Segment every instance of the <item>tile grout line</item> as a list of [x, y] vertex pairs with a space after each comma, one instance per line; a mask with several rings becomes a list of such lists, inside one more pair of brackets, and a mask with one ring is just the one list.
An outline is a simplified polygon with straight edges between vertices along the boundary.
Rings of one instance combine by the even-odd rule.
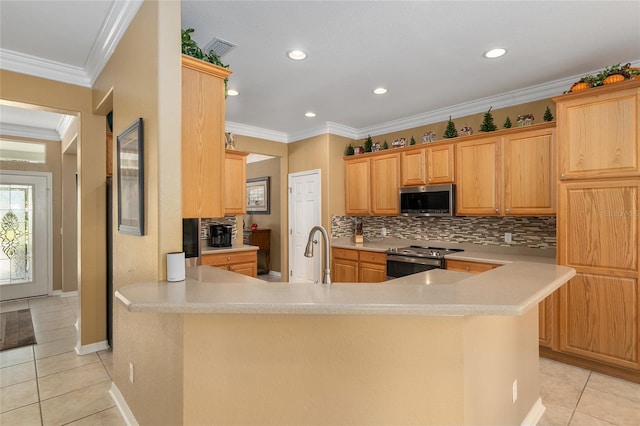
[[580, 395], [577, 401], [575, 406], [572, 411], [572, 413], [569, 419], [568, 425], [570, 425], [576, 412], [581, 399], [587, 386], [587, 384], [591, 377], [592, 371], [589, 370], [589, 373], [580, 393]]
[[44, 425], [43, 415], [42, 410], [40, 394], [40, 390], [38, 376], [38, 372], [37, 365], [35, 357], [35, 345], [32, 345], [33, 364], [35, 372], [35, 379], [37, 392], [38, 402], [39, 416], [40, 414], [40, 421], [41, 425]]

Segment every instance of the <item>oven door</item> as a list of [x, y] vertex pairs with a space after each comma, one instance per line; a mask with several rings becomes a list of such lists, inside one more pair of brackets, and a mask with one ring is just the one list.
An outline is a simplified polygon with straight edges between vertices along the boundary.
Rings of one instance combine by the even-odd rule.
[[386, 260], [387, 266], [387, 279], [391, 279], [398, 278], [413, 274], [443, 267], [443, 263], [441, 259], [423, 258], [390, 254], [387, 254]]

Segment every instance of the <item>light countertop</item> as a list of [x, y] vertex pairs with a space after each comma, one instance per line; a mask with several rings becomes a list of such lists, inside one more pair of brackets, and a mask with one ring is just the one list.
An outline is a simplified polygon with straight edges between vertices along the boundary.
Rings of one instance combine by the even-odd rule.
[[536, 249], [516, 247], [492, 246], [485, 246], [468, 243], [452, 243], [439, 241], [419, 240], [412, 240], [393, 238], [380, 238], [366, 241], [362, 244], [355, 244], [351, 238], [338, 238], [331, 240], [331, 247], [344, 248], [380, 252], [384, 252], [392, 248], [398, 248], [413, 245], [452, 248], [460, 248], [465, 251], [446, 255], [444, 259], [450, 259], [498, 264], [502, 265], [514, 262], [530, 262], [550, 264], [556, 264], [555, 256], [557, 252], [553, 249]]
[[178, 283], [158, 282], [147, 282], [123, 287], [116, 292], [116, 299], [131, 312], [185, 313], [292, 314], [367, 314], [453, 316], [522, 315], [532, 308], [576, 274], [574, 269], [545, 263], [512, 262], [498, 268], [478, 274], [472, 274], [436, 269], [376, 284], [339, 283], [330, 285], [299, 283], [271, 283], [213, 267], [201, 266], [187, 268], [187, 280]]
[[201, 251], [201, 255], [213, 254], [226, 253], [240, 252], [245, 251], [256, 251], [260, 248], [258, 246], [246, 245], [235, 245], [235, 244], [230, 247], [211, 247], [203, 245]]

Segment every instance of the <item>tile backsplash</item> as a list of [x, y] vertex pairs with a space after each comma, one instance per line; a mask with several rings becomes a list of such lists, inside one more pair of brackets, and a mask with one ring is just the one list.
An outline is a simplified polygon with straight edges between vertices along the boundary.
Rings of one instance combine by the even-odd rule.
[[[386, 228], [386, 236], [390, 237], [417, 240], [436, 240], [450, 242], [512, 247], [524, 247], [540, 249], [556, 249], [556, 217], [403, 217], [398, 217], [362, 217], [363, 229], [365, 237], [373, 239], [380, 238], [382, 227]], [[332, 216], [331, 231], [331, 238], [352, 237], [354, 233], [356, 217], [351, 216]], [[505, 243], [504, 238], [505, 233], [512, 233], [512, 243]]]
[[211, 219], [207, 218], [202, 218], [200, 232], [201, 230], [201, 238], [209, 238], [209, 229], [210, 225], [218, 224], [223, 225], [232, 225], [232, 240], [236, 240], [237, 236], [237, 225], [236, 216], [227, 216], [223, 218], [215, 218]]

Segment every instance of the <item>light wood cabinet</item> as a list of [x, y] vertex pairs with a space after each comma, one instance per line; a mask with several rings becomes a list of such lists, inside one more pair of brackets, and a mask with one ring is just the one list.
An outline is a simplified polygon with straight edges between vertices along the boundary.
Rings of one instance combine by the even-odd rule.
[[201, 264], [212, 266], [249, 276], [253, 277], [257, 277], [257, 257], [255, 249], [250, 251], [232, 252], [223, 253], [205, 254], [201, 256]]
[[225, 180], [224, 169], [224, 132], [225, 114], [224, 79], [232, 73], [228, 70], [187, 56], [182, 55], [182, 210], [183, 218], [207, 218], [224, 216], [225, 197], [224, 186]]
[[332, 281], [336, 282], [365, 283], [371, 283], [382, 282], [386, 280], [386, 254], [381, 252], [374, 252], [366, 250], [349, 249], [341, 248], [332, 248], [331, 259]]
[[479, 273], [494, 269], [500, 266], [499, 264], [495, 264], [482, 262], [467, 261], [448, 259], [446, 259], [445, 264], [447, 270], [459, 271], [464, 272], [475, 273]]
[[640, 183], [637, 179], [596, 181], [576, 181], [562, 184], [560, 188], [558, 229], [558, 263], [575, 268], [578, 274], [559, 290], [559, 340], [557, 349], [562, 352], [634, 370], [640, 370], [640, 350], [638, 339], [640, 300], [638, 290], [638, 246], [640, 228], [638, 220]]
[[563, 123], [558, 129], [559, 174], [561, 180], [615, 177], [640, 176], [639, 161], [640, 129], [640, 80], [629, 81], [578, 92], [554, 98], [558, 123]]
[[246, 214], [246, 158], [249, 153], [237, 151], [227, 150], [225, 153], [225, 215], [235, 215]]
[[455, 178], [454, 169], [454, 143], [442, 144], [430, 147], [421, 147], [401, 152], [401, 186], [415, 186], [431, 184], [453, 183]]
[[502, 140], [503, 177], [502, 194], [502, 212], [506, 215], [555, 215], [556, 180], [554, 174], [555, 168], [553, 163], [555, 144], [553, 128], [546, 128], [505, 135]]
[[371, 214], [370, 193], [370, 181], [371, 171], [369, 158], [365, 157], [352, 157], [344, 161], [345, 169], [345, 213], [348, 215], [366, 216]]
[[397, 215], [399, 211], [398, 204], [398, 194], [400, 179], [400, 153], [389, 153], [371, 157], [353, 158], [345, 159], [345, 213], [349, 215], [357, 215], [361, 216], [372, 215]]
[[113, 159], [114, 155], [113, 140], [113, 136], [112, 132], [107, 132], [106, 135], [106, 176], [111, 177], [113, 173]]
[[456, 210], [458, 215], [481, 215], [485, 216], [506, 215], [555, 215], [555, 203], [554, 152], [555, 148], [554, 123], [536, 126], [531, 128], [504, 131], [499, 135], [482, 137], [460, 142], [456, 148], [457, 178], [457, 203]]
[[457, 174], [456, 183], [456, 211], [458, 215], [471, 215], [494, 216], [500, 213], [499, 187], [500, 167], [500, 137], [487, 137], [458, 143], [456, 153]]

